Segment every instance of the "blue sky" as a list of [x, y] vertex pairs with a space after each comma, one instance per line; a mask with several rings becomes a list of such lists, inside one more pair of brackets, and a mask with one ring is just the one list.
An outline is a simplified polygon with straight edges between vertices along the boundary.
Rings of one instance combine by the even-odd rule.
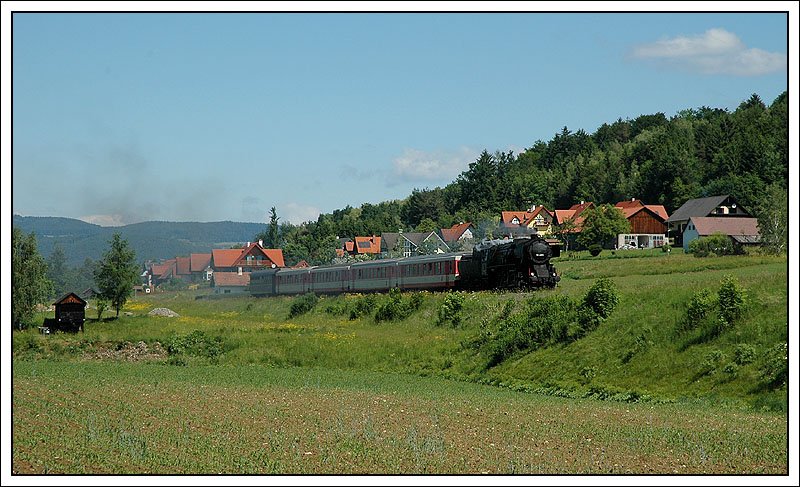
[[442, 186], [453, 180], [484, 149], [522, 151], [538, 140], [548, 141], [563, 127], [593, 133], [601, 123], [659, 112], [672, 116], [680, 110], [705, 106], [733, 109], [755, 92], [768, 104], [787, 88], [787, 16], [774, 13], [474, 13], [346, 14], [232, 13], [22, 14], [13, 15], [13, 155], [13, 212], [24, 215], [71, 217], [106, 225], [151, 220], [264, 222], [272, 205], [284, 221], [315, 220], [319, 212], [408, 196], [413, 188]]

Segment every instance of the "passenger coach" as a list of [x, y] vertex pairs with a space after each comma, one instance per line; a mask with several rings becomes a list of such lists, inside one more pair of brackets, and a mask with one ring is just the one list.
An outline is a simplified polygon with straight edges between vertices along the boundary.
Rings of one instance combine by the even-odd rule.
[[383, 292], [395, 287], [403, 290], [422, 289], [450, 289], [456, 286], [459, 275], [458, 265], [463, 254], [450, 253], [397, 259], [385, 259], [340, 266], [330, 266], [299, 269], [275, 269], [256, 271], [251, 274], [250, 293], [255, 296], [303, 294], [309, 292], [320, 294], [335, 294], [347, 292]]

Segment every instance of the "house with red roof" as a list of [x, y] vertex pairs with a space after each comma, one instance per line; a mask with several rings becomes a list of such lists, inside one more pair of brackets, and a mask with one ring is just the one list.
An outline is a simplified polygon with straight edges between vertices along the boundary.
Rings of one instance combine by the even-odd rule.
[[618, 203], [614, 206], [623, 213], [630, 224], [630, 231], [625, 234], [618, 234], [616, 244], [617, 248], [654, 248], [663, 246], [667, 241], [667, 226], [666, 221], [669, 217], [664, 206], [660, 205], [646, 205], [640, 200], [634, 198]]
[[532, 208], [526, 211], [505, 211], [501, 212], [501, 232], [510, 237], [535, 234], [542, 235], [548, 235], [552, 234], [552, 226], [554, 219], [554, 214], [542, 205], [533, 205]]
[[261, 242], [249, 242], [243, 248], [235, 249], [213, 249], [211, 256], [211, 266], [214, 272], [233, 272], [238, 273], [240, 269], [245, 272], [250, 272], [254, 270], [281, 267], [285, 267], [283, 255], [281, 249], [264, 249]]
[[347, 255], [355, 256], [362, 255], [379, 255], [381, 251], [381, 237], [373, 235], [371, 236], [357, 236], [352, 239], [348, 238], [338, 238], [341, 247], [336, 249], [337, 257], [343, 258]]
[[470, 242], [474, 239], [475, 233], [475, 227], [469, 222], [461, 222], [449, 228], [442, 228], [439, 233], [442, 239], [446, 244], [452, 248], [453, 244]]
[[572, 206], [566, 210], [554, 210], [554, 224], [559, 226], [567, 224], [570, 226], [568, 233], [579, 233], [581, 229], [586, 216], [585, 212], [590, 209], [594, 209], [595, 205], [591, 202], [582, 201], [580, 203]]
[[192, 253], [190, 256], [190, 271], [193, 280], [198, 281], [196, 280], [210, 281], [213, 273], [213, 269], [211, 266], [211, 261], [212, 253]]

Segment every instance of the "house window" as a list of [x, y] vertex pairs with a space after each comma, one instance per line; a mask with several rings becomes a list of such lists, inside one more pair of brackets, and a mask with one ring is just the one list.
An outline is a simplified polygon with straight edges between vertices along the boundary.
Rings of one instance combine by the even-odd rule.
[[511, 221], [512, 224], [519, 225], [520, 221], [517, 217], [514, 217]]

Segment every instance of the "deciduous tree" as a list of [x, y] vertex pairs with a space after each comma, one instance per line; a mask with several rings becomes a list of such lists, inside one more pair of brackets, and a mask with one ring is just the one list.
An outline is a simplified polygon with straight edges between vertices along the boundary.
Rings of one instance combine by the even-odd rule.
[[27, 235], [18, 228], [13, 228], [12, 235], [12, 323], [14, 327], [20, 328], [32, 320], [35, 307], [50, 295], [52, 288], [52, 283], [46, 278], [47, 266], [37, 249], [36, 238], [33, 232]]
[[138, 277], [138, 270], [135, 260], [135, 253], [129, 246], [127, 240], [122, 239], [119, 234], [115, 233], [109, 242], [110, 248], [104, 255], [99, 264], [95, 278], [101, 295], [115, 310], [117, 318], [120, 310], [132, 293]]

